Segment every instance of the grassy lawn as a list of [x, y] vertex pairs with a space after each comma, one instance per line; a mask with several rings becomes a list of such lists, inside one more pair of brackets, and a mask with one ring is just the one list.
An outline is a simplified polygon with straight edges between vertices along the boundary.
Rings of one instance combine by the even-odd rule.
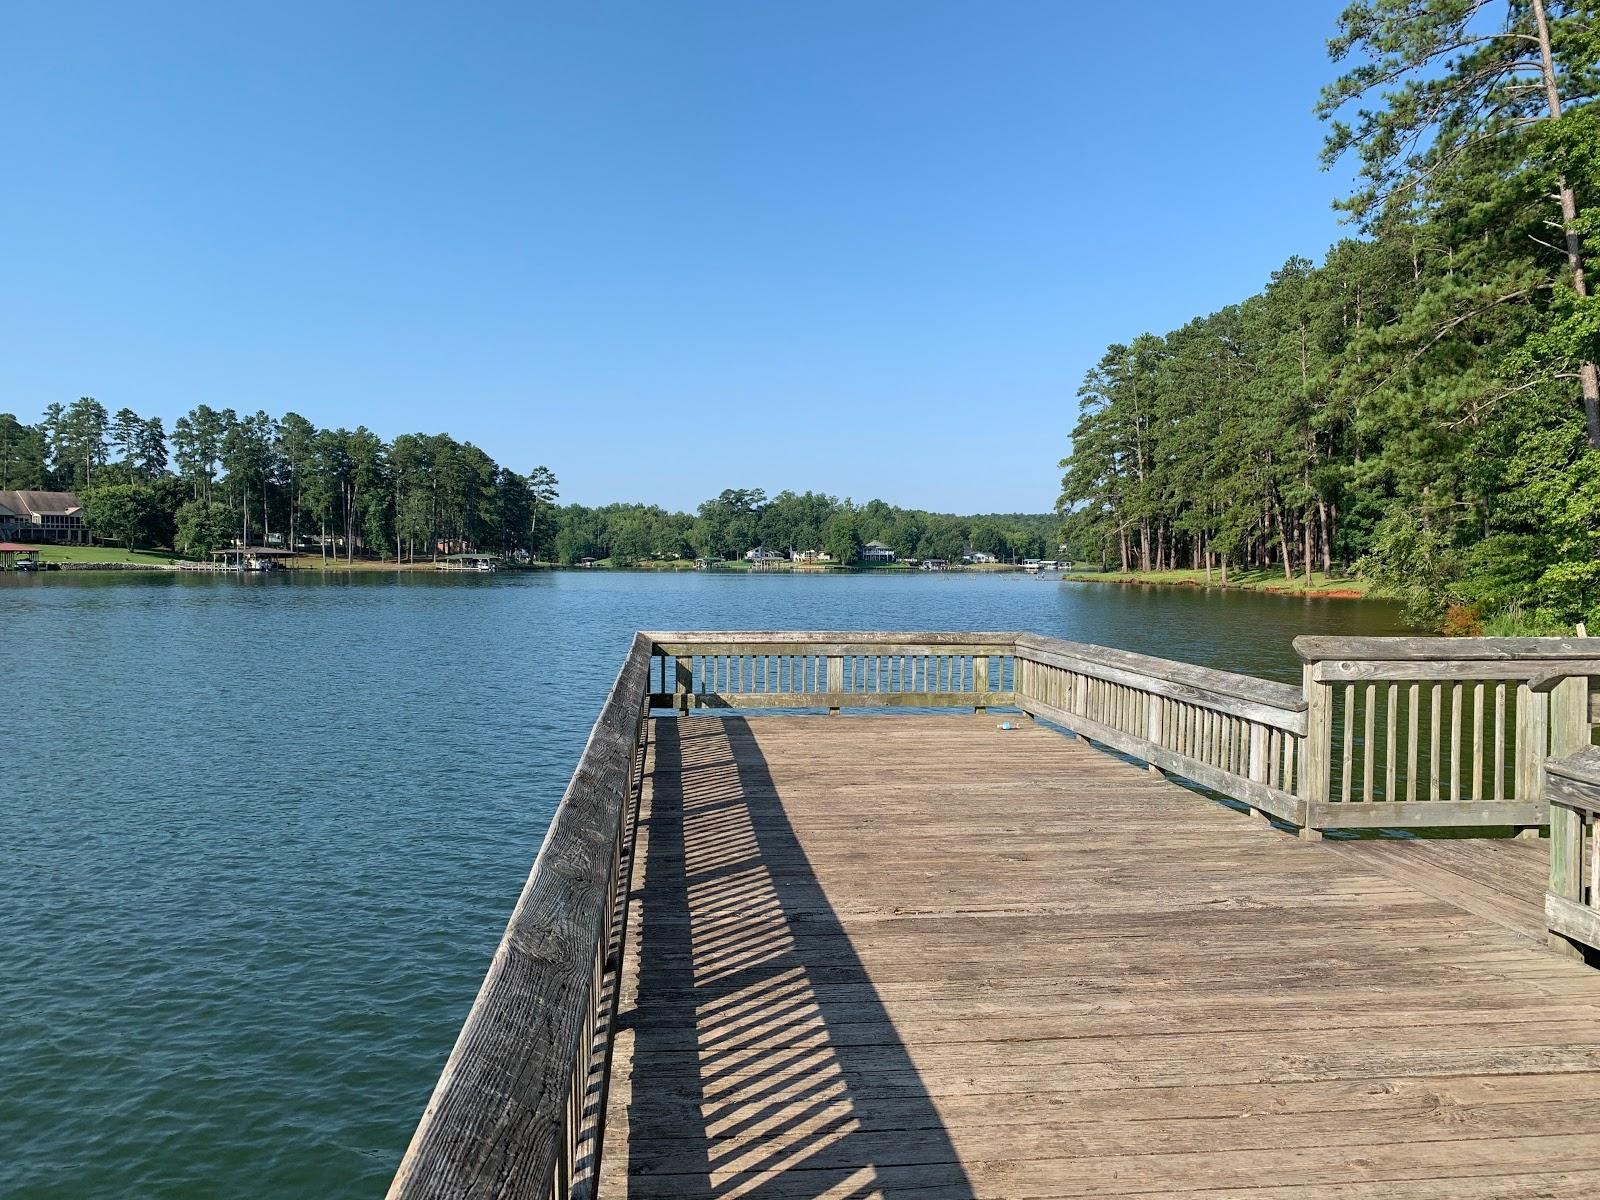
[[[1292, 583], [1286, 582], [1280, 568], [1229, 571], [1228, 588], [1319, 595], [1341, 598], [1358, 598], [1367, 594], [1368, 586], [1364, 580], [1314, 572], [1308, 588], [1304, 574], [1298, 574]], [[1070, 572], [1064, 577], [1075, 581], [1133, 583], [1174, 586], [1207, 586], [1205, 571], [1192, 568], [1147, 572]], [[1221, 586], [1221, 571], [1213, 570], [1210, 586]]]
[[283, 560], [286, 567], [293, 569], [352, 571], [379, 571], [392, 573], [398, 570], [433, 570], [435, 565], [431, 558], [419, 558], [413, 563], [357, 558], [347, 563], [342, 557], [330, 555], [326, 558], [316, 554], [304, 554]]
[[38, 550], [42, 561], [60, 563], [129, 563], [162, 566], [189, 561], [169, 551], [145, 550], [128, 551], [119, 547], [101, 546], [73, 546], [41, 545], [33, 547]]

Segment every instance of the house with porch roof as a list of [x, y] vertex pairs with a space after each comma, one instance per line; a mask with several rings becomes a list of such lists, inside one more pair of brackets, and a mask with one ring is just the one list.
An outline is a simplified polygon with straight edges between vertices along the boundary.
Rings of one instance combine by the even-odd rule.
[[87, 545], [90, 535], [78, 497], [73, 492], [30, 490], [0, 490], [0, 540]]

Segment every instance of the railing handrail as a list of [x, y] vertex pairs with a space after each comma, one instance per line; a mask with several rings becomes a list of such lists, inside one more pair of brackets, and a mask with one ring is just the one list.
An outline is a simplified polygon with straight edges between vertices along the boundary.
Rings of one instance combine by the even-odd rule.
[[1589, 746], [1567, 755], [1548, 759], [1545, 766], [1551, 776], [1566, 783], [1560, 790], [1561, 802], [1570, 806], [1600, 812], [1600, 747]]
[[1172, 684], [1218, 699], [1241, 701], [1275, 711], [1272, 715], [1303, 731], [1303, 720], [1296, 722], [1294, 714], [1305, 712], [1306, 701], [1300, 688], [1251, 676], [1104, 646], [1022, 632], [976, 631], [648, 631], [643, 635], [651, 640], [655, 654], [674, 655], [720, 651], [728, 653], [781, 653], [808, 650], [814, 653], [867, 654], [892, 648], [926, 647], [929, 653], [1003, 654], [1012, 653], [1056, 654], [1078, 660], [1089, 673], [1125, 673], [1141, 675], [1158, 684]]
[[[1073, 670], [1118, 682], [1120, 674], [1139, 676], [1153, 686], [1146, 689], [1188, 702], [1222, 701], [1220, 709], [1297, 733], [1304, 733], [1307, 703], [1302, 689], [1262, 678], [1103, 646], [1026, 633], [1015, 635], [1016, 650], [1042, 657], [1052, 655], [1073, 660]], [[1237, 707], [1228, 701], [1242, 702]]]
[[927, 647], [929, 653], [972, 653], [980, 647], [993, 654], [1010, 653], [1018, 635], [1014, 632], [884, 631], [647, 631], [641, 635], [653, 642], [653, 653], [667, 655], [701, 653], [714, 647], [725, 653], [791, 653], [808, 650], [812, 653], [865, 654], [906, 646]]
[[1547, 691], [1566, 678], [1600, 675], [1600, 639], [1533, 637], [1478, 638], [1425, 637], [1354, 637], [1304, 635], [1294, 638], [1293, 645], [1310, 672], [1310, 680], [1318, 683], [1385, 682], [1449, 679], [1465, 681], [1514, 680], [1527, 681], [1536, 691]]
[[1600, 639], [1539, 637], [1353, 636], [1321, 635], [1299, 635], [1292, 640], [1293, 647], [1304, 661], [1341, 658], [1383, 661], [1583, 660], [1591, 663], [1600, 662]]
[[650, 641], [636, 634], [560, 802], [482, 984], [387, 1194], [391, 1200], [475, 1196], [565, 1198], [571, 1190], [579, 1129], [585, 1126], [595, 1016], [612, 928], [620, 850], [631, 799], [648, 681]]

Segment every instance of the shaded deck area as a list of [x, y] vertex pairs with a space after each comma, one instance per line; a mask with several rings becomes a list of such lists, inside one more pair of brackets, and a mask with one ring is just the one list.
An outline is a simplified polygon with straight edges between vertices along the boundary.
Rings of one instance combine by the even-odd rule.
[[1485, 1197], [1593, 1195], [1600, 1181], [1600, 973], [1542, 950], [1544, 842], [1458, 850], [1300, 841], [1074, 739], [1035, 725], [1000, 733], [996, 716], [661, 718], [650, 723], [600, 1185], [602, 1197], [1065, 1197], [1070, 1196]]

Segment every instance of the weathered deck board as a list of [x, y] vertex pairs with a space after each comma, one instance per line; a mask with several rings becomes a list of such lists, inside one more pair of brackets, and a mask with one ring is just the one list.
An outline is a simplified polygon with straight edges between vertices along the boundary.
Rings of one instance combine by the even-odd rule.
[[1542, 947], [1546, 942], [1544, 899], [1549, 873], [1549, 841], [1500, 838], [1388, 838], [1329, 843], [1343, 852], [1359, 858], [1368, 868], [1420, 889], [1447, 902], [1495, 922]]
[[960, 1197], [1171, 1196], [1485, 1197], [1594, 1195], [1600, 1177], [1600, 974], [1531, 946], [1507, 924], [1533, 842], [1499, 860], [1474, 849], [1450, 877], [1481, 911], [1451, 903], [1437, 878], [1420, 888], [1402, 870], [1328, 843], [1302, 843], [1076, 741], [1036, 727], [999, 733], [995, 719], [944, 716], [662, 719], [652, 727], [602, 1172], [601, 1197]]

